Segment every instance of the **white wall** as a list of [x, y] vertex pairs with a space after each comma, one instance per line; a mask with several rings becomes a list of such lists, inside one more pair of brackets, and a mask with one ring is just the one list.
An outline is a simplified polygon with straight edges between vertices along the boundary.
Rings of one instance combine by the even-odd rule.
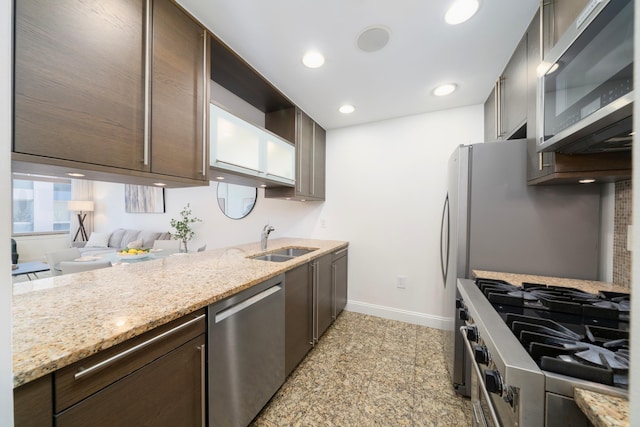
[[[478, 142], [483, 140], [483, 106], [478, 105], [419, 115], [331, 131], [327, 135], [327, 200], [321, 216], [328, 228], [315, 230], [315, 237], [338, 237], [350, 241], [349, 278], [349, 309], [442, 328], [446, 310], [443, 306], [444, 292], [440, 266], [440, 225], [446, 186], [448, 159], [458, 145]], [[397, 276], [406, 276], [406, 289], [396, 287]]]
[[0, 246], [0, 259], [7, 260], [5, 264], [6, 268], [2, 275], [6, 278], [0, 282], [0, 338], [0, 392], [0, 425], [13, 425], [13, 410], [12, 395], [13, 383], [11, 349], [11, 313], [12, 287], [8, 285], [11, 281], [9, 266], [10, 254], [9, 244], [11, 233], [11, 195], [10, 158], [12, 131], [11, 93], [12, 89], [12, 58], [11, 54], [12, 36], [12, 0], [0, 0], [0, 58], [5, 58], [0, 61], [0, 150], [4, 151], [5, 155], [0, 156], [0, 216], [3, 220], [0, 227], [0, 241], [7, 243]]

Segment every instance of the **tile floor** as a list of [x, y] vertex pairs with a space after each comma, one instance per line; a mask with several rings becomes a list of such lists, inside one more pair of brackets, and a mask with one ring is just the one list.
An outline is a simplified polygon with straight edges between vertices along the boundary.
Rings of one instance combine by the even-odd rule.
[[252, 427], [314, 426], [471, 426], [471, 409], [469, 400], [456, 395], [451, 387], [442, 348], [442, 332], [435, 329], [344, 311], [293, 373], [253, 423]]

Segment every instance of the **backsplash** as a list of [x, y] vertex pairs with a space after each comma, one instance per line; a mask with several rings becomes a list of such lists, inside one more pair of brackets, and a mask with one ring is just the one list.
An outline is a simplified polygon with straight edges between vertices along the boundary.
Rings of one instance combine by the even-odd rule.
[[631, 252], [627, 250], [627, 231], [632, 219], [632, 180], [620, 181], [615, 184], [615, 205], [614, 228], [614, 243], [613, 266], [613, 282], [626, 287], [631, 287]]

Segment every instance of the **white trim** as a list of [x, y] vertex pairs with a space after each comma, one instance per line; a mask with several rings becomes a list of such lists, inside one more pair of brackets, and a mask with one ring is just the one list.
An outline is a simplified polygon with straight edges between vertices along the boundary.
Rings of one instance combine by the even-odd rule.
[[394, 320], [425, 326], [438, 329], [446, 330], [450, 329], [454, 319], [438, 316], [430, 315], [423, 313], [384, 306], [367, 303], [358, 301], [348, 300], [345, 310], [384, 318]]

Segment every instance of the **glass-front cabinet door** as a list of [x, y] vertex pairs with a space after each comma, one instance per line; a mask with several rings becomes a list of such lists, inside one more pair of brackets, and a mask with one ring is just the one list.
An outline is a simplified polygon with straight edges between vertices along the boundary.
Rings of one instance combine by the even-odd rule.
[[292, 144], [265, 130], [243, 120], [231, 114], [218, 106], [210, 104], [210, 165], [249, 176], [261, 177], [291, 185], [295, 184], [295, 149]]

